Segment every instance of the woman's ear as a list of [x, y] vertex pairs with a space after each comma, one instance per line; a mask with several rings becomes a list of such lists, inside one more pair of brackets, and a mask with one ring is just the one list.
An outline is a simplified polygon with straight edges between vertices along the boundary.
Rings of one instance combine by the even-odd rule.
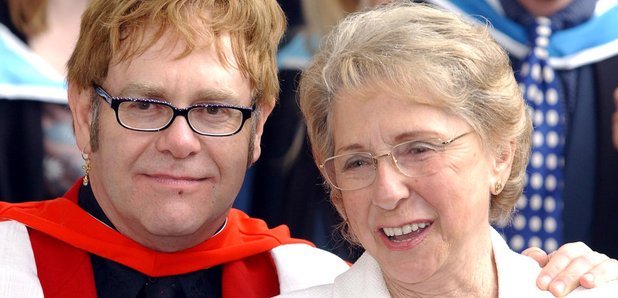
[[69, 83], [68, 90], [68, 100], [73, 119], [73, 127], [77, 145], [83, 153], [91, 153], [89, 148], [90, 146], [90, 129], [92, 122], [92, 109], [91, 93], [74, 85], [76, 84]]
[[515, 153], [516, 149], [516, 144], [514, 140], [501, 144], [496, 151], [493, 160], [492, 171], [491, 173], [492, 179], [490, 187], [490, 192], [495, 195], [499, 194], [502, 190], [504, 185], [509, 178]]

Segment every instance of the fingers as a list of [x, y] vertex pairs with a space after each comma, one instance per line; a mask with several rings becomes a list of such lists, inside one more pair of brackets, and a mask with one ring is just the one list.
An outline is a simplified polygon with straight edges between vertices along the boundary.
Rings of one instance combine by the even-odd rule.
[[556, 251], [548, 255], [549, 261], [543, 268], [537, 279], [537, 286], [543, 290], [548, 290], [550, 283], [554, 282], [554, 287], [561, 288], [555, 279], [570, 265], [572, 259], [591, 251], [586, 245], [580, 242], [569, 243], [562, 246]]
[[580, 278], [580, 283], [583, 287], [590, 288], [596, 287], [611, 281], [618, 279], [618, 260], [610, 258], [606, 258], [599, 264], [595, 266]]
[[546, 252], [541, 249], [537, 247], [530, 247], [522, 252], [522, 256], [523, 255], [527, 256], [533, 259], [538, 263], [540, 267], [544, 267], [548, 262], [549, 261], [549, 257]]
[[569, 243], [564, 245], [548, 256], [550, 260], [542, 270], [537, 279], [537, 285], [540, 289], [549, 290], [556, 296], [560, 297], [559, 295], [566, 290], [568, 284], [572, 284], [572, 280], [574, 279], [578, 282], [580, 276], [586, 272], [584, 272], [575, 277], [563, 274], [564, 271], [571, 272], [567, 270], [569, 267], [573, 259], [590, 252], [592, 250], [580, 241], [575, 243]]
[[609, 262], [610, 259], [605, 255], [593, 251], [582, 242], [577, 242], [564, 245], [557, 251], [549, 255], [550, 261], [542, 270], [537, 280], [537, 286], [542, 289], [549, 290], [555, 297], [562, 297], [580, 285], [580, 280], [584, 280], [589, 285], [597, 285], [601, 282], [605, 282], [609, 280], [615, 279], [618, 274], [618, 265], [613, 262]]
[[612, 140], [614, 144], [614, 149], [615, 147], [617, 151], [618, 149], [618, 89], [617, 87], [614, 91], [614, 106], [615, 104], [614, 114], [612, 114]]
[[[570, 292], [579, 286], [580, 284], [581, 277], [585, 276], [596, 264], [599, 264], [609, 259], [606, 255], [591, 251], [581, 256], [571, 260], [571, 262], [565, 270], [556, 277], [554, 279], [549, 285], [549, 289], [555, 296], [560, 297]], [[593, 274], [592, 276], [585, 277], [593, 284], [595, 278]]]

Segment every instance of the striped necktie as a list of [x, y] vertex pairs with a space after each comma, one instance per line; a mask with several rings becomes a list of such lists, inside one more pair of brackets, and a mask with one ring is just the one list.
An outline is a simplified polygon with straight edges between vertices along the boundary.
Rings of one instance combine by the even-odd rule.
[[561, 192], [563, 188], [562, 173], [564, 162], [563, 154], [564, 140], [564, 126], [563, 100], [559, 98], [559, 82], [554, 71], [548, 64], [548, 53], [547, 48], [552, 31], [551, 20], [545, 17], [537, 17], [532, 25], [529, 33], [530, 43], [530, 51], [523, 61], [517, 78], [533, 119], [534, 131], [532, 141], [532, 152], [530, 162], [527, 169], [527, 180], [526, 187], [518, 203], [518, 212], [515, 216], [512, 227], [504, 230], [511, 247], [519, 247], [538, 246], [549, 252], [555, 250], [562, 242], [561, 213], [562, 207]]

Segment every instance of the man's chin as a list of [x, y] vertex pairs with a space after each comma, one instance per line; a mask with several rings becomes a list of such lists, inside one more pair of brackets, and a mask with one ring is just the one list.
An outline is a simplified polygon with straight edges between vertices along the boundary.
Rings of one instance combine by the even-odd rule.
[[157, 226], [149, 228], [149, 235], [142, 244], [154, 250], [165, 252], [172, 252], [186, 249], [194, 246], [206, 240], [211, 237], [210, 233], [201, 230], [199, 224], [191, 225], [185, 223], [182, 225], [171, 224], [165, 227]]

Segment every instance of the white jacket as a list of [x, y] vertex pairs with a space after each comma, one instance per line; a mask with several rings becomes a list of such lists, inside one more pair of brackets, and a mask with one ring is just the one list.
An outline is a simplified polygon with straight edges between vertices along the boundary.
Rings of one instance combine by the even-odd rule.
[[[335, 297], [339, 298], [350, 297], [368, 297], [377, 298], [390, 296], [378, 263], [372, 256], [365, 252], [350, 269], [336, 278], [333, 284], [318, 286], [288, 294], [283, 294], [279, 297], [292, 298]], [[551, 293], [538, 289], [536, 285], [536, 279], [541, 270], [538, 264], [532, 259], [512, 251], [498, 232], [491, 228], [491, 237], [498, 275], [498, 286], [499, 298], [544, 297], [554, 297]], [[567, 297], [571, 298], [584, 297], [618, 297], [618, 281], [614, 281], [593, 289], [577, 288]]]

